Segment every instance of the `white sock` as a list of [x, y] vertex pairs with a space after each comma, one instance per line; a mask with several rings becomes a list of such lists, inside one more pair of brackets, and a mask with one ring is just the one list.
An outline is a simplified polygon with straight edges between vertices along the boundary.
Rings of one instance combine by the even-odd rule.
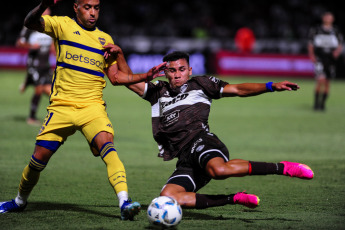
[[122, 191], [118, 193], [117, 192], [117, 196], [119, 201], [119, 207], [121, 208], [123, 203], [128, 200], [128, 193], [126, 191]]
[[18, 206], [22, 206], [26, 204], [27, 202], [28, 196], [24, 196], [20, 195], [19, 191], [16, 198], [15, 197], [15, 202]]

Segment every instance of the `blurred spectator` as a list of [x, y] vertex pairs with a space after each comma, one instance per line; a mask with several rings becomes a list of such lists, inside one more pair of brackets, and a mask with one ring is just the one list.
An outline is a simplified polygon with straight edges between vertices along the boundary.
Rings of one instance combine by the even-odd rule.
[[[38, 120], [36, 115], [37, 115], [38, 106], [41, 99], [42, 94], [50, 95], [51, 84], [52, 80], [52, 72], [51, 67], [49, 61], [49, 57], [51, 52], [55, 54], [55, 50], [53, 44], [53, 39], [49, 36], [45, 34], [35, 31], [30, 30], [25, 27], [24, 26], [18, 39], [15, 46], [23, 48], [28, 49], [27, 68], [27, 72], [23, 83], [20, 88], [21, 93], [23, 93], [29, 85], [34, 85], [35, 89], [32, 97], [30, 103], [30, 112], [27, 121], [28, 125], [41, 125], [41, 121]], [[47, 8], [43, 15], [51, 15], [51, 10]]]
[[252, 52], [255, 41], [255, 36], [253, 32], [250, 28], [245, 27], [241, 27], [236, 33], [235, 38], [235, 43], [239, 52], [244, 53], [250, 53]]
[[336, 61], [341, 54], [343, 46], [343, 35], [339, 31], [337, 27], [333, 26], [334, 18], [334, 14], [330, 12], [326, 12], [322, 14], [322, 21], [321, 25], [311, 28], [309, 33], [308, 40], [309, 38], [308, 49], [309, 56], [315, 67], [315, 71], [316, 85], [315, 89], [314, 110], [325, 110], [325, 103], [329, 93], [329, 88], [330, 80], [335, 77], [336, 72], [335, 68], [336, 64]]

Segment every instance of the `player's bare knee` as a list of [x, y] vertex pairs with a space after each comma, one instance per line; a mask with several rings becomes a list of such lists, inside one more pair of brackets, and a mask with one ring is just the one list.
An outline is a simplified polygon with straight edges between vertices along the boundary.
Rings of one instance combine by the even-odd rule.
[[92, 153], [95, 157], [99, 157], [100, 155], [99, 151], [95, 148], [92, 146], [90, 146], [90, 149]]
[[174, 192], [167, 190], [163, 190], [162, 192], [161, 190], [160, 196], [166, 196], [170, 197], [175, 198], [174, 194], [175, 196], [175, 192]]
[[184, 199], [180, 199], [184, 196], [181, 196], [182, 194], [178, 192], [170, 191], [165, 191], [163, 190], [160, 194], [160, 196], [166, 196], [170, 197], [174, 199], [182, 206], [184, 206], [185, 201], [184, 203], [183, 200]]

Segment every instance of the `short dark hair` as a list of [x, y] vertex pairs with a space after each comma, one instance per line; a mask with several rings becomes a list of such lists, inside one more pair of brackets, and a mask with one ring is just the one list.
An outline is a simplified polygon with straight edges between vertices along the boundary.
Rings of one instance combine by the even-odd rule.
[[185, 52], [179, 51], [175, 51], [173, 52], [168, 54], [163, 57], [163, 62], [175, 61], [181, 59], [185, 59], [189, 65], [189, 54]]
[[321, 14], [323, 15], [321, 16], [330, 15], [334, 16], [332, 12], [329, 11], [325, 11]]

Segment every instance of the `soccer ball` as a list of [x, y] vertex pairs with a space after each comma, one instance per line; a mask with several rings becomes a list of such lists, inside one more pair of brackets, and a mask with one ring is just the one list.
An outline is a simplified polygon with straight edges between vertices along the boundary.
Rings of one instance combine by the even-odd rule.
[[170, 197], [164, 196], [160, 196], [154, 199], [153, 199], [147, 210], [147, 216], [150, 223], [156, 226], [167, 227], [173, 227], [179, 224], [182, 218], [182, 210], [180, 206], [176, 200]]

